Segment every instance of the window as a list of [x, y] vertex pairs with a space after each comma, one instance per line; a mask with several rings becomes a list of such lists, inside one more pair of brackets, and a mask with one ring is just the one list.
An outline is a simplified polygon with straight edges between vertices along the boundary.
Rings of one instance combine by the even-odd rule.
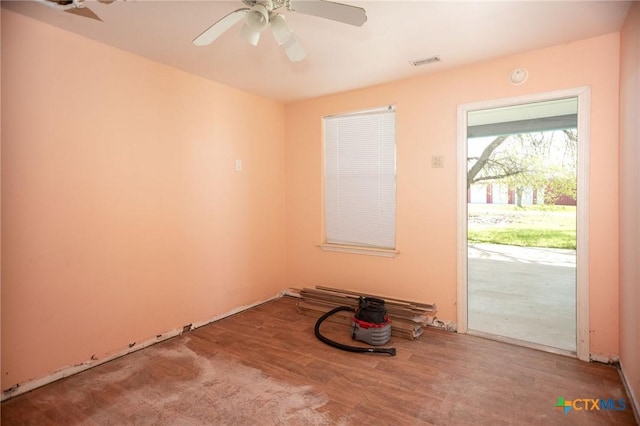
[[326, 244], [342, 245], [395, 250], [396, 176], [396, 147], [395, 110], [392, 106], [386, 108], [341, 115], [324, 117], [324, 136], [325, 220]]

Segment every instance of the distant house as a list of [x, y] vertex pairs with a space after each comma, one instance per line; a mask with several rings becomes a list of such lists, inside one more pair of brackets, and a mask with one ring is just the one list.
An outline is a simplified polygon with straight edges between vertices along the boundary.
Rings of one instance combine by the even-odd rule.
[[[474, 184], [467, 190], [467, 202], [477, 204], [517, 204], [516, 188], [509, 188], [506, 184], [492, 183], [487, 184]], [[545, 195], [547, 200], [552, 193], [550, 189], [544, 190], [540, 190], [533, 188], [525, 188], [522, 193], [521, 205], [540, 205], [547, 204], [575, 206], [577, 201], [571, 196], [563, 194], [557, 197], [552, 203], [548, 202], [545, 203]]]

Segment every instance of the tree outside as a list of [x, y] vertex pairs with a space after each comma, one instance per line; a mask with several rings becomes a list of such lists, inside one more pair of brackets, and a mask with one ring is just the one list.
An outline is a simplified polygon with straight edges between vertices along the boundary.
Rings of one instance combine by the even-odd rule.
[[469, 140], [469, 151], [474, 153], [468, 157], [468, 165], [467, 188], [475, 184], [501, 183], [515, 189], [517, 196], [517, 205], [522, 208], [522, 194], [525, 188], [532, 188], [545, 193], [545, 204], [553, 204], [561, 196], [576, 198], [576, 182], [577, 132], [576, 129], [498, 136], [492, 139], [476, 140]]
[[[469, 204], [469, 241], [538, 247], [575, 248], [576, 238], [575, 201], [577, 197], [577, 129], [570, 129], [470, 139], [468, 145], [469, 149], [467, 185], [468, 191], [475, 185], [488, 185], [506, 187], [515, 194], [514, 205]], [[526, 191], [538, 194], [533, 203], [523, 203]], [[573, 206], [555, 206], [561, 200], [572, 200]]]

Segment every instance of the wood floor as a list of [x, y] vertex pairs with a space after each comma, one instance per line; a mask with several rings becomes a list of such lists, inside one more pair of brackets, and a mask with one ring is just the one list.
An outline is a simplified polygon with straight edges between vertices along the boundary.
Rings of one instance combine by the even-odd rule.
[[[126, 424], [191, 425], [423, 425], [512, 425], [516, 424], [563, 425], [636, 424], [617, 369], [471, 336], [429, 329], [416, 341], [391, 339], [398, 356], [347, 353], [318, 342], [313, 333], [315, 319], [296, 313], [296, 299], [284, 297], [11, 399], [1, 404], [1, 425], [122, 425]], [[571, 410], [566, 414], [556, 406], [559, 396], [568, 401], [576, 399], [625, 399], [627, 408], [623, 410]], [[327, 336], [351, 344], [348, 326], [325, 322], [322, 329]]]

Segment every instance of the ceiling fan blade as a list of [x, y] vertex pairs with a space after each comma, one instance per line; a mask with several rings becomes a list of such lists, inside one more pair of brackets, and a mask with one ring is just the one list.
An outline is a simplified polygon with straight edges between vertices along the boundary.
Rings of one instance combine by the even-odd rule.
[[252, 30], [246, 23], [242, 26], [240, 33], [240, 36], [254, 46], [257, 46], [260, 39], [260, 33], [261, 32]]
[[291, 3], [292, 10], [296, 12], [320, 17], [355, 26], [362, 26], [367, 20], [366, 10], [360, 7], [354, 6], [322, 0], [299, 0]]
[[102, 19], [97, 15], [90, 9], [87, 7], [72, 7], [74, 8], [65, 9], [65, 13], [66, 12], [79, 16], [97, 20], [102, 22]]
[[248, 8], [243, 8], [230, 13], [215, 23], [193, 40], [193, 43], [198, 46], [209, 45], [231, 27], [240, 21], [245, 17], [249, 10]]
[[285, 43], [281, 45], [287, 56], [291, 62], [298, 62], [303, 61], [306, 57], [306, 52], [304, 48], [300, 42], [295, 35], [296, 34], [291, 34], [291, 36]]

